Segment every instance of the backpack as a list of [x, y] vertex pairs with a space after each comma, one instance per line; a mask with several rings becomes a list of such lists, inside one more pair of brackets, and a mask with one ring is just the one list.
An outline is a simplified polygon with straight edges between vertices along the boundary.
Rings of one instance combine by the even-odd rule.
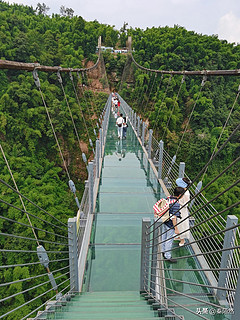
[[170, 219], [169, 210], [169, 205], [175, 202], [176, 198], [175, 200], [171, 200], [162, 198], [163, 199], [161, 199], [155, 203], [153, 207], [154, 211], [154, 216], [157, 218], [161, 217], [162, 222], [165, 222]]

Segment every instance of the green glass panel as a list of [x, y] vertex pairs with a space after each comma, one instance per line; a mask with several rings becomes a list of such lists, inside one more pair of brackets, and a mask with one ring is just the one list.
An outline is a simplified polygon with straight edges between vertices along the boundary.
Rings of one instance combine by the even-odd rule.
[[117, 291], [134, 290], [134, 291], [139, 289], [140, 259], [140, 245], [124, 245], [120, 246], [114, 245], [95, 245], [95, 258], [92, 262], [91, 270], [89, 291]]
[[111, 167], [115, 166], [119, 166], [121, 167], [125, 166], [133, 168], [140, 168], [140, 164], [139, 160], [134, 153], [126, 153], [124, 158], [121, 159], [121, 161], [119, 161], [119, 154], [115, 152], [115, 154], [111, 155], [106, 155], [104, 158], [104, 167], [111, 166]]
[[153, 218], [152, 214], [119, 214], [98, 214], [97, 219], [96, 226], [95, 243], [136, 243], [141, 244], [141, 232], [142, 218], [148, 217]]
[[104, 167], [102, 171], [102, 177], [115, 177], [117, 181], [118, 176], [119, 177], [129, 179], [133, 178], [137, 178], [144, 179], [145, 177], [145, 172], [142, 170], [134, 170], [134, 168], [125, 166], [114, 166], [116, 167], [110, 166], [112, 167]]
[[133, 193], [128, 194], [126, 193], [100, 193], [98, 196], [98, 209], [100, 212], [119, 213], [117, 212], [130, 213], [153, 213], [153, 206], [157, 199], [153, 194], [145, 193], [147, 194], [139, 193], [141, 194]]
[[164, 196], [165, 196], [163, 191], [159, 185], [158, 183], [155, 189], [152, 185], [152, 188], [150, 182], [145, 179], [138, 179], [134, 178], [130, 179], [118, 178], [116, 182], [116, 178], [112, 178], [108, 177], [110, 178], [102, 178], [100, 184], [99, 192], [116, 192], [120, 193], [129, 192], [134, 193], [132, 192], [138, 193], [140, 198], [142, 196], [141, 193], [149, 193], [154, 194], [157, 199], [159, 199]]

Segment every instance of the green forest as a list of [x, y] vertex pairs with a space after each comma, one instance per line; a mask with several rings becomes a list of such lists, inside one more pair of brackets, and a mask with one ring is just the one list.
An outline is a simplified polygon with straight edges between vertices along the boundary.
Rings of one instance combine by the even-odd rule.
[[[14, 61], [69, 68], [83, 68], [97, 62], [96, 46], [100, 35], [102, 39], [102, 45], [118, 48], [125, 47], [129, 35], [133, 40], [133, 55], [138, 64], [147, 68], [159, 70], [201, 70], [240, 69], [240, 46], [221, 40], [216, 36], [201, 35], [179, 26], [141, 29], [128, 27], [126, 22], [119, 31], [113, 26], [102, 24], [96, 20], [87, 22], [80, 16], [74, 16], [71, 10], [49, 16], [43, 5], [36, 8], [20, 5], [12, 5], [0, 0], [0, 59]], [[158, 75], [136, 68], [129, 55], [105, 53], [103, 57], [111, 90], [116, 89], [127, 102], [149, 125], [154, 131], [154, 135], [158, 140], [163, 139], [167, 151], [172, 157], [176, 152], [182, 135], [196, 100], [196, 105], [177, 156], [177, 162], [186, 161], [186, 172], [192, 180], [210, 158], [222, 129], [236, 98], [240, 85], [238, 76], [209, 76], [201, 89], [202, 76], [187, 76], [179, 92], [182, 76]], [[66, 224], [69, 217], [75, 216], [77, 211], [75, 200], [68, 186], [68, 179], [40, 93], [36, 86], [31, 72], [10, 70], [0, 70], [0, 134], [1, 144], [20, 192], [60, 221]], [[108, 87], [103, 74], [99, 75], [101, 88], [97, 90], [92, 71], [79, 75], [73, 74], [73, 81], [78, 89], [81, 105], [80, 109], [68, 74], [62, 74], [63, 85], [82, 145], [80, 150], [64, 95], [56, 74], [38, 71], [42, 92], [66, 161], [70, 176], [77, 188], [77, 197], [81, 200], [88, 171], [81, 155], [83, 148], [88, 160], [94, 157], [89, 141], [89, 136], [95, 145], [96, 136], [93, 132], [98, 130], [98, 120], [108, 98]], [[9, 220], [0, 219], [2, 234], [0, 241], [1, 249], [12, 250], [19, 241], [4, 234], [15, 234], [32, 239], [32, 229], [24, 227], [28, 222], [26, 215], [9, 204], [21, 208], [21, 203], [17, 194], [1, 183], [1, 214]], [[68, 231], [60, 229], [61, 225], [43, 212], [26, 201], [26, 210], [43, 220], [31, 217], [32, 223], [38, 227], [37, 235], [50, 241], [63, 242], [57, 250], [62, 251], [61, 260], [68, 257], [66, 241], [62, 239]], [[203, 181], [204, 185], [208, 183], [240, 154], [239, 139], [239, 131], [209, 167]], [[21, 243], [22, 248], [33, 253], [24, 252], [19, 255], [5, 252], [0, 255], [1, 265], [10, 265], [32, 263], [36, 262], [36, 243], [24, 239]], [[230, 185], [239, 178], [239, 166], [235, 165], [219, 179], [212, 184], [205, 194], [210, 199]], [[41, 265], [37, 264], [33, 266], [34, 271], [31, 275], [27, 266], [1, 270], [1, 283], [45, 273]], [[221, 210], [237, 201], [240, 195], [240, 187], [236, 186], [214, 203], [217, 210]], [[238, 99], [219, 144], [223, 143], [240, 121], [240, 107]], [[4, 302], [0, 314], [7, 312], [10, 304], [12, 309], [32, 298], [31, 291]], [[0, 296], [4, 298], [27, 288], [24, 283], [20, 282], [6, 287], [0, 287]], [[1, 179], [14, 187], [10, 173], [2, 155], [0, 159]], [[40, 298], [18, 310], [19, 319], [43, 302]], [[42, 278], [32, 280], [26, 285], [37, 285], [42, 282]], [[54, 260], [59, 258], [59, 254], [53, 251], [49, 259]], [[229, 213], [239, 215], [239, 208], [234, 208]], [[45, 287], [38, 287], [37, 294], [43, 294]], [[50, 244], [46, 243], [45, 250], [54, 250]], [[6, 319], [16, 319], [16, 314], [12, 313]], [[69, 262], [63, 261], [60, 266], [65, 267]], [[53, 261], [53, 268], [61, 264]], [[52, 234], [45, 234], [45, 229], [50, 230]], [[61, 276], [61, 272], [57, 272], [55, 276]]]
[[[203, 76], [186, 76], [185, 81], [181, 84], [183, 76], [176, 75], [172, 76], [167, 74], [162, 75], [144, 71], [136, 67], [130, 58], [127, 62], [127, 66], [123, 79], [132, 79], [129, 83], [122, 81], [120, 93], [124, 98], [148, 123], [148, 128], [153, 129], [155, 137], [164, 141], [165, 148], [172, 157], [177, 154], [177, 162], [184, 161], [186, 165], [186, 173], [193, 180], [210, 159], [220, 135], [222, 135], [216, 150], [222, 145], [239, 123], [240, 119], [240, 108], [238, 96], [239, 92], [239, 76], [208, 76], [202, 85]], [[225, 70], [238, 69], [240, 65], [240, 46], [219, 39], [215, 36], [200, 35], [176, 25], [175, 27], [153, 28], [145, 30], [138, 29], [129, 31], [133, 39], [134, 58], [138, 64], [146, 68], [157, 70]], [[208, 183], [228, 165], [240, 155], [240, 135], [238, 131], [223, 150], [209, 166], [206, 173], [202, 177], [204, 186]], [[205, 193], [206, 197], [210, 199], [215, 195], [219, 193], [236, 181], [239, 176], [239, 165], [238, 163], [212, 184]], [[213, 203], [216, 209], [220, 211], [236, 202], [239, 197], [240, 188], [238, 184]], [[230, 214], [239, 214], [239, 208], [230, 209]], [[223, 127], [229, 116], [225, 130], [222, 132]]]

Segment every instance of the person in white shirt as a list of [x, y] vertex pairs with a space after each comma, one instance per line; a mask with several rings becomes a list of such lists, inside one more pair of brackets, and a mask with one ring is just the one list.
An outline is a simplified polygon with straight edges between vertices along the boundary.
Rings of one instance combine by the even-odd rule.
[[127, 129], [128, 126], [126, 117], [123, 117], [124, 121], [123, 126], [123, 139], [126, 139]]
[[117, 96], [114, 101], [115, 108], [115, 112], [118, 112], [118, 101]]
[[[190, 237], [190, 233], [189, 229], [190, 225], [189, 224], [189, 220], [188, 215], [189, 217], [188, 208], [188, 204], [186, 204], [190, 199], [190, 192], [187, 190], [179, 200], [180, 205], [181, 209], [180, 208], [181, 217], [182, 219], [177, 218], [179, 233], [179, 237], [180, 243], [179, 241], [179, 246], [183, 246], [185, 243], [185, 239], [189, 239]], [[189, 179], [185, 178], [178, 178], [176, 181], [177, 186], [181, 187], [185, 189], [189, 186], [191, 182]], [[183, 219], [188, 218], [185, 220]]]
[[123, 115], [121, 112], [120, 117], [118, 117], [116, 122], [118, 129], [118, 138], [122, 139], [123, 133], [123, 124], [124, 122]]

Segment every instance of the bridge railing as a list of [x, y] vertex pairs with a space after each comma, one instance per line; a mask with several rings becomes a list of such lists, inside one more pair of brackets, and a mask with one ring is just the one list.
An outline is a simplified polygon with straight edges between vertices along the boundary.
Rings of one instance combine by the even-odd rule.
[[[26, 197], [1, 179], [1, 183], [5, 185], [4, 195], [9, 194], [11, 199], [9, 203], [1, 199], [1, 263], [0, 270], [1, 274], [0, 295], [1, 299], [0, 318], [13, 319], [25, 319], [36, 312], [40, 309], [51, 304], [53, 300], [59, 299], [63, 299], [63, 295], [70, 290], [70, 284], [72, 280], [69, 271], [69, 250], [68, 237], [72, 238], [72, 233], [68, 231], [67, 225]], [[12, 203], [19, 203], [16, 197], [21, 196], [26, 208], [24, 209]], [[31, 236], [31, 231], [33, 231], [35, 236]], [[11, 210], [6, 211], [9, 206]], [[28, 223], [26, 218], [29, 218]]]
[[[71, 292], [77, 292], [81, 291], [82, 284], [87, 254], [88, 245], [90, 240], [90, 236], [93, 218], [93, 213], [95, 209], [96, 200], [99, 182], [106, 138], [108, 128], [110, 111], [111, 101], [110, 95], [102, 113], [101, 120], [102, 118], [101, 125], [99, 132], [99, 138], [96, 143], [94, 160], [88, 163], [88, 179], [85, 183], [85, 189], [82, 198], [77, 216], [69, 219], [69, 229], [76, 228], [76, 238], [73, 238], [70, 249], [72, 253], [70, 257], [70, 266], [72, 266], [72, 271], [71, 273], [75, 280], [71, 286]], [[77, 241], [77, 251], [75, 251], [75, 244]]]
[[[227, 221], [222, 215], [230, 208], [227, 208], [219, 212], [212, 206], [213, 199], [209, 201], [201, 192], [202, 187], [201, 182], [196, 185], [194, 182], [189, 189], [191, 196], [188, 206], [190, 223], [190, 238], [185, 246], [191, 246], [191, 251], [202, 271], [199, 271], [205, 278], [208, 284], [206, 286], [218, 299], [225, 306], [218, 312], [223, 312], [227, 305], [231, 314], [233, 307], [238, 310], [239, 303], [235, 301], [236, 293], [239, 285], [239, 264], [240, 260], [239, 239], [240, 234], [238, 220], [235, 216], [228, 216]], [[172, 158], [164, 148], [164, 143], [154, 138], [152, 134], [152, 129], [148, 130], [147, 126], [125, 101], [121, 98], [121, 104], [149, 160], [155, 167], [158, 178], [160, 182], [164, 183], [167, 193], [172, 194], [176, 184], [176, 179], [180, 177], [188, 177], [185, 172], [185, 162], [176, 163], [176, 156]], [[144, 269], [143, 276], [144, 289], [157, 301], [164, 305], [163, 301], [171, 301], [166, 297], [160, 295], [166, 292], [161, 281], [162, 274], [156, 275], [161, 269], [160, 263], [163, 263], [163, 259], [160, 254], [161, 246], [161, 240], [158, 239], [159, 235], [156, 230], [160, 230], [161, 223], [158, 225], [148, 222], [148, 226], [143, 227], [143, 231], [149, 229], [145, 238], [149, 237], [149, 243], [145, 243], [144, 257], [145, 257], [142, 268]], [[172, 294], [181, 293], [171, 291]], [[217, 305], [214, 306], [217, 311]]]
[[[109, 118], [111, 97], [109, 97], [102, 114], [99, 132], [99, 138], [96, 142], [94, 160], [88, 163], [88, 179], [85, 183], [85, 188], [76, 218], [70, 218], [67, 225], [39, 206], [3, 180], [0, 181], [4, 186], [4, 193], [10, 195], [11, 203], [1, 199], [1, 209], [2, 213], [0, 217], [1, 227], [1, 261], [0, 271], [2, 280], [0, 286], [0, 319], [29, 319], [33, 317], [37, 319], [44, 318], [45, 314], [53, 313], [60, 305], [64, 305], [76, 291], [81, 290], [81, 282], [79, 277], [83, 275], [84, 269], [84, 255], [87, 250], [88, 239], [91, 229], [92, 215], [95, 205], [103, 155]], [[20, 195], [26, 205], [27, 209], [13, 205]], [[26, 236], [26, 229], [32, 230], [37, 237]], [[26, 214], [31, 220], [31, 225], [21, 217]], [[4, 212], [11, 206], [12, 218]], [[19, 219], [15, 220], [13, 212], [18, 212]], [[17, 263], [19, 256], [23, 262], [22, 264]], [[79, 266], [83, 268], [78, 273]]]

